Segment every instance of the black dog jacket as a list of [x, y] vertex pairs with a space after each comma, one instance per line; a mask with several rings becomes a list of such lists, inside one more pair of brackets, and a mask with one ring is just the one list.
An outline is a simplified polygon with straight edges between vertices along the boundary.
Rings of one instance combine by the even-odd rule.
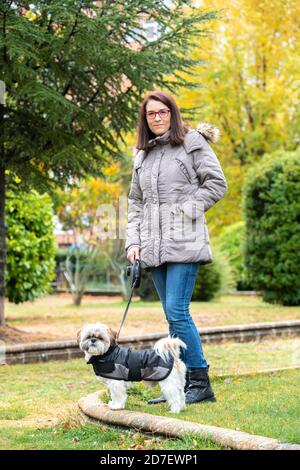
[[167, 362], [162, 358], [152, 349], [136, 350], [132, 350], [128, 348], [121, 348], [117, 345], [115, 345], [110, 347], [108, 351], [103, 355], [99, 356], [92, 356], [87, 363], [92, 364], [96, 376], [100, 376], [109, 379], [129, 381], [139, 381], [143, 380], [154, 381], [160, 381], [168, 377], [174, 365], [174, 359], [170, 353]]

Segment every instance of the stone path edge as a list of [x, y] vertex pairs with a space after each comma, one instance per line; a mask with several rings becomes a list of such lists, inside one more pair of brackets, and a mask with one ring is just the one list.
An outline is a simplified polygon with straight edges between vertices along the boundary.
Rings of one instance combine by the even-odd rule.
[[[257, 323], [242, 325], [235, 325], [200, 328], [199, 331], [203, 343], [219, 343], [225, 341], [245, 342], [250, 341], [260, 341], [269, 337], [294, 337], [300, 334], [300, 320], [285, 320], [287, 321], [275, 322]], [[39, 362], [45, 362], [53, 360], [67, 360], [82, 357], [83, 355], [79, 348], [76, 340], [68, 340], [64, 341], [59, 341], [42, 343], [6, 344], [0, 341], [0, 365], [5, 364], [23, 364]], [[129, 336], [120, 339], [119, 343], [126, 347], [133, 347], [137, 349], [144, 348], [153, 347], [154, 342], [167, 335], [167, 331], [162, 333], [153, 333], [140, 336]]]

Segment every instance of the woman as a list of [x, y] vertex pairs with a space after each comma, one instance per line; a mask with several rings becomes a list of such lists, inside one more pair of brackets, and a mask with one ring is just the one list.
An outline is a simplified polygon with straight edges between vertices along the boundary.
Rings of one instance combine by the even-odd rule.
[[[199, 266], [213, 261], [204, 213], [225, 195], [227, 183], [219, 162], [208, 141], [217, 141], [219, 129], [208, 123], [201, 123], [195, 131], [182, 122], [179, 109], [172, 96], [161, 91], [147, 93], [140, 107], [138, 129], [138, 141], [130, 190], [128, 200], [128, 213], [127, 236], [125, 247], [127, 258], [132, 264], [135, 259], [140, 259], [142, 267], [150, 272], [168, 322], [170, 335], [178, 337], [186, 343], [188, 349], [180, 351], [187, 368], [186, 395], [186, 404], [207, 401], [216, 401], [208, 375], [208, 366], [203, 351], [200, 337], [189, 311], [189, 306]], [[148, 402], [153, 404], [166, 401], [163, 396]]]

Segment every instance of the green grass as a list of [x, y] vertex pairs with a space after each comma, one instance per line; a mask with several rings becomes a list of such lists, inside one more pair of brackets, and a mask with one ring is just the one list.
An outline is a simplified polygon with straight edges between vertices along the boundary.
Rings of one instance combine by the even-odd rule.
[[[249, 376], [230, 377], [224, 378], [213, 377], [211, 381], [217, 401], [216, 403], [205, 403], [189, 405], [186, 410], [178, 415], [179, 419], [243, 431], [244, 432], [276, 438], [284, 442], [300, 443], [300, 409], [299, 396], [300, 370], [294, 370]], [[142, 406], [144, 412], [168, 417], [167, 404], [154, 405], [147, 405], [147, 399], [156, 395], [154, 391], [146, 389], [139, 383], [130, 390], [127, 409], [139, 411]], [[161, 394], [159, 388], [155, 387], [157, 397]]]
[[[84, 324], [95, 321], [108, 322], [110, 326], [116, 329], [120, 324], [127, 302], [123, 301], [116, 301], [112, 298], [104, 300], [89, 296], [83, 299], [82, 305], [77, 307], [73, 305], [70, 296], [53, 295], [39, 298], [34, 301], [16, 305], [6, 302], [6, 317], [9, 325], [17, 328], [49, 335], [49, 337], [55, 336], [61, 338], [75, 338], [77, 330]], [[209, 302], [192, 302], [190, 310], [197, 326], [201, 327], [285, 320], [300, 319], [300, 307], [286, 307], [264, 303], [259, 296], [240, 296], [224, 295]], [[155, 332], [163, 332], [169, 329], [160, 302], [144, 302], [135, 297], [132, 301], [126, 323], [122, 332], [122, 336]]]
[[[217, 448], [219, 447], [188, 435], [184, 440], [166, 440], [143, 436], [138, 433], [129, 434], [116, 429], [79, 425], [75, 419], [78, 399], [103, 387], [96, 379], [91, 367], [86, 365], [83, 358], [64, 362], [60, 361], [28, 365], [0, 366], [0, 448], [19, 449], [51, 448], [64, 449], [72, 448], [93, 449], [126, 449], [133, 445], [142, 445], [150, 449], [177, 449]], [[299, 417], [300, 413], [299, 394], [300, 370], [293, 370], [263, 375], [218, 377], [218, 373], [229, 374], [252, 370], [289, 366], [300, 364], [300, 339], [277, 339], [260, 342], [238, 343], [229, 343], [205, 345], [204, 350], [210, 366], [210, 377], [218, 402], [189, 405], [184, 413], [177, 415], [169, 415], [166, 405], [148, 406], [146, 400], [160, 394], [159, 387], [150, 389], [141, 384], [136, 384], [130, 392], [127, 408], [208, 424], [274, 437], [291, 442], [300, 442]]]
[[0, 367], [0, 449], [127, 449], [132, 446], [141, 445], [148, 449], [218, 449], [219, 446], [201, 439], [192, 439], [188, 436], [180, 440], [155, 438], [151, 436], [146, 437], [139, 433], [126, 432], [113, 428], [89, 425], [80, 425], [74, 417], [77, 415], [77, 402], [79, 398], [89, 393], [99, 390], [99, 384], [91, 370], [81, 359], [64, 362], [56, 362], [28, 365], [4, 366]]
[[62, 450], [119, 450], [130, 449], [134, 450], [139, 448], [142, 450], [217, 450], [221, 447], [209, 441], [187, 435], [180, 439], [166, 439], [122, 429], [100, 425], [87, 424], [85, 425], [78, 425], [69, 428], [62, 425], [51, 428], [34, 429], [29, 428], [0, 430], [0, 449], [53, 450], [57, 449]]
[[237, 373], [277, 368], [300, 366], [300, 337], [285, 339], [278, 338], [270, 339], [266, 339], [262, 341], [251, 341], [246, 343], [226, 342], [218, 344], [204, 344], [203, 347], [207, 360], [210, 365], [210, 370], [212, 374], [218, 374]]

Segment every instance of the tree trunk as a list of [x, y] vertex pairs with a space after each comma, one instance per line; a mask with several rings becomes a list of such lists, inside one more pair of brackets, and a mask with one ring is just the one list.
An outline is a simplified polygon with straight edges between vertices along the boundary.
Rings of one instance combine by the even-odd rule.
[[0, 326], [4, 326], [5, 324], [4, 308], [5, 304], [5, 276], [6, 254], [6, 236], [5, 213], [5, 170], [4, 147], [4, 138], [3, 134], [4, 126], [4, 122], [3, 116], [4, 110], [4, 106], [0, 103]]
[[73, 294], [73, 301], [74, 305], [79, 306], [81, 305], [82, 300], [84, 292], [80, 291], [77, 291], [77, 292]]

